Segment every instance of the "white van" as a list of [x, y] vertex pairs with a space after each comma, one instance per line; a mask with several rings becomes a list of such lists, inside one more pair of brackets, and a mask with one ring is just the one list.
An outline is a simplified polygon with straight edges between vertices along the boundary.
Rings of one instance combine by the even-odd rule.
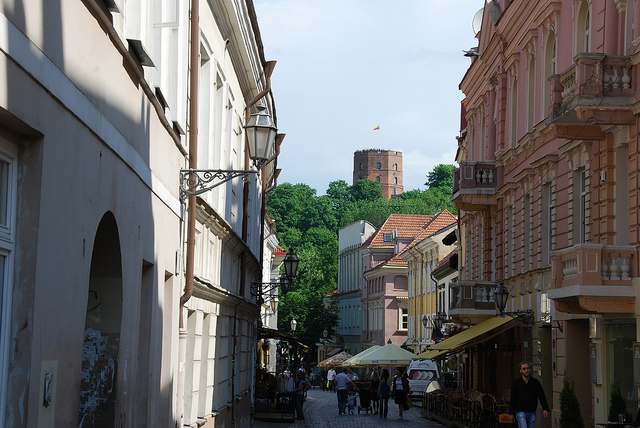
[[412, 395], [422, 395], [432, 381], [438, 381], [440, 377], [438, 367], [435, 361], [426, 359], [421, 360], [413, 360], [410, 365], [408, 375], [409, 383]]

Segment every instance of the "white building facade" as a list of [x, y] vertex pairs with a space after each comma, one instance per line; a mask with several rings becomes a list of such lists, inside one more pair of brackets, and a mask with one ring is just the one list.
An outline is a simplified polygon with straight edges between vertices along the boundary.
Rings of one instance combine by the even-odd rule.
[[337, 330], [339, 341], [337, 345], [354, 355], [362, 350], [361, 332], [362, 312], [361, 306], [363, 274], [361, 249], [362, 245], [375, 231], [375, 227], [365, 220], [360, 220], [339, 230], [338, 294], [336, 298], [338, 307], [340, 321]]
[[[264, 226], [264, 196], [274, 184], [275, 156], [257, 173], [233, 179], [197, 197], [181, 198], [180, 171], [189, 167], [189, 160], [197, 157], [197, 169], [257, 170], [246, 154], [244, 124], [259, 102], [274, 114], [269, 78], [274, 64], [265, 61], [252, 1], [89, 0], [84, 2], [25, 0], [12, 5], [0, 4], [0, 179], [0, 284], [0, 425], [7, 427], [100, 426], [246, 426], [250, 425], [259, 310], [249, 284], [265, 280], [262, 268]], [[196, 214], [192, 241], [187, 225], [189, 212]], [[200, 25], [192, 32], [190, 16]]]

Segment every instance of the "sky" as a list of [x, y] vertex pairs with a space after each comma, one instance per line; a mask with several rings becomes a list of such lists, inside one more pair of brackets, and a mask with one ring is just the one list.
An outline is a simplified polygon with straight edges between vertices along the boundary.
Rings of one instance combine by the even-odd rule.
[[331, 182], [339, 180], [352, 184], [354, 151], [366, 149], [384, 149], [403, 152], [403, 190], [424, 189], [428, 174], [438, 163], [454, 164], [460, 125], [460, 103], [464, 97], [458, 86], [472, 61], [462, 52], [478, 45], [472, 27], [473, 16], [485, 4], [483, 0], [254, 0], [266, 60], [278, 61], [271, 80], [279, 132], [286, 134], [278, 160], [278, 168], [282, 169], [277, 183], [306, 183], [322, 196]]

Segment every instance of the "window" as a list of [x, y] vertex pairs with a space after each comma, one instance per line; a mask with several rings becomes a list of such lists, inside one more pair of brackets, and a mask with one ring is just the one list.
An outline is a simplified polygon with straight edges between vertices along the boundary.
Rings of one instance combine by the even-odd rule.
[[399, 312], [400, 317], [399, 322], [399, 330], [404, 330], [404, 331], [408, 330], [408, 309], [406, 308], [401, 308]]
[[377, 176], [376, 179], [377, 183], [378, 182], [382, 181], [380, 180], [380, 176]]
[[[556, 43], [555, 34], [551, 33], [549, 36], [545, 54], [545, 82], [552, 76], [556, 74]], [[542, 118], [547, 117], [548, 113], [546, 109], [550, 104], [551, 98], [550, 85], [542, 85], [544, 92], [544, 102], [539, 106], [541, 110], [540, 113]]]
[[632, 43], [634, 39], [635, 29], [635, 4], [636, 0], [628, 0], [626, 4], [626, 12], [625, 35], [625, 54], [629, 55], [634, 53], [634, 47]]
[[395, 195], [396, 195], [396, 189], [394, 188], [392, 188], [392, 194]]
[[398, 178], [396, 177], [394, 177], [394, 184], [398, 184]]
[[553, 219], [552, 212], [553, 196], [551, 183], [548, 183], [542, 186], [542, 204], [541, 211], [542, 215], [541, 224], [543, 228], [541, 250], [541, 263], [544, 267], [550, 265], [551, 261], [551, 257], [553, 233], [553, 225], [552, 223]]
[[15, 218], [17, 194], [17, 148], [8, 141], [0, 137], [0, 420], [4, 420], [4, 411], [6, 400], [7, 367], [9, 344], [9, 336], [11, 297], [11, 285], [14, 243], [15, 235]]
[[363, 170], [363, 163], [360, 163], [359, 165], [359, 169], [362, 170]]
[[394, 170], [396, 170], [397, 172], [398, 168], [398, 164], [396, 164], [398, 163], [394, 164]]
[[533, 131], [535, 123], [535, 107], [536, 99], [535, 101], [536, 87], [536, 66], [535, 57], [532, 56], [529, 62], [528, 79], [528, 91], [527, 114], [527, 127], [529, 132]]
[[586, 236], [587, 204], [586, 173], [584, 169], [579, 173], [579, 223], [580, 227], [579, 234], [579, 243], [586, 243]]
[[636, 339], [636, 326], [634, 320], [619, 320], [603, 320], [605, 325], [605, 333], [607, 340], [606, 345], [603, 344], [603, 348], [606, 373], [608, 373], [612, 384], [616, 384], [620, 386], [622, 395], [626, 400], [626, 404], [627, 408], [633, 408], [635, 402], [634, 373], [633, 343]]
[[[518, 87], [518, 81], [515, 75], [512, 77], [511, 100], [511, 104], [510, 108], [511, 114], [510, 126], [511, 136], [511, 147], [516, 147], [518, 139], [518, 120], [519, 112]], [[484, 129], [482, 129], [482, 135], [484, 135]]]
[[584, 24], [583, 22], [584, 36], [583, 34], [584, 40], [584, 52], [589, 52], [590, 40], [590, 15], [588, 10], [587, 8], [586, 18]]
[[384, 233], [383, 238], [384, 236], [384, 242], [392, 242], [393, 238], [393, 234], [391, 233]]
[[381, 168], [381, 164], [379, 161], [377, 164], [377, 170], [380, 170]]
[[576, 53], [588, 53], [590, 50], [590, 5], [589, 7], [590, 0], [582, 0], [578, 2], [578, 7], [577, 18], [575, 22], [576, 46]]

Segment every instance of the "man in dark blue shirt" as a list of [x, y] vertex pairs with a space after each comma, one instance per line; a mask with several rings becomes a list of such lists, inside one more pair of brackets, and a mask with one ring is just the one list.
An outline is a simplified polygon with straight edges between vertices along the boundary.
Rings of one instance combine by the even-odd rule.
[[539, 401], [543, 409], [543, 415], [545, 418], [549, 417], [549, 408], [541, 383], [536, 379], [531, 377], [531, 366], [527, 361], [520, 363], [520, 370], [521, 376], [513, 381], [511, 389], [510, 407], [511, 421], [514, 422], [514, 416], [518, 423], [519, 428], [534, 428], [535, 426], [537, 405]]

